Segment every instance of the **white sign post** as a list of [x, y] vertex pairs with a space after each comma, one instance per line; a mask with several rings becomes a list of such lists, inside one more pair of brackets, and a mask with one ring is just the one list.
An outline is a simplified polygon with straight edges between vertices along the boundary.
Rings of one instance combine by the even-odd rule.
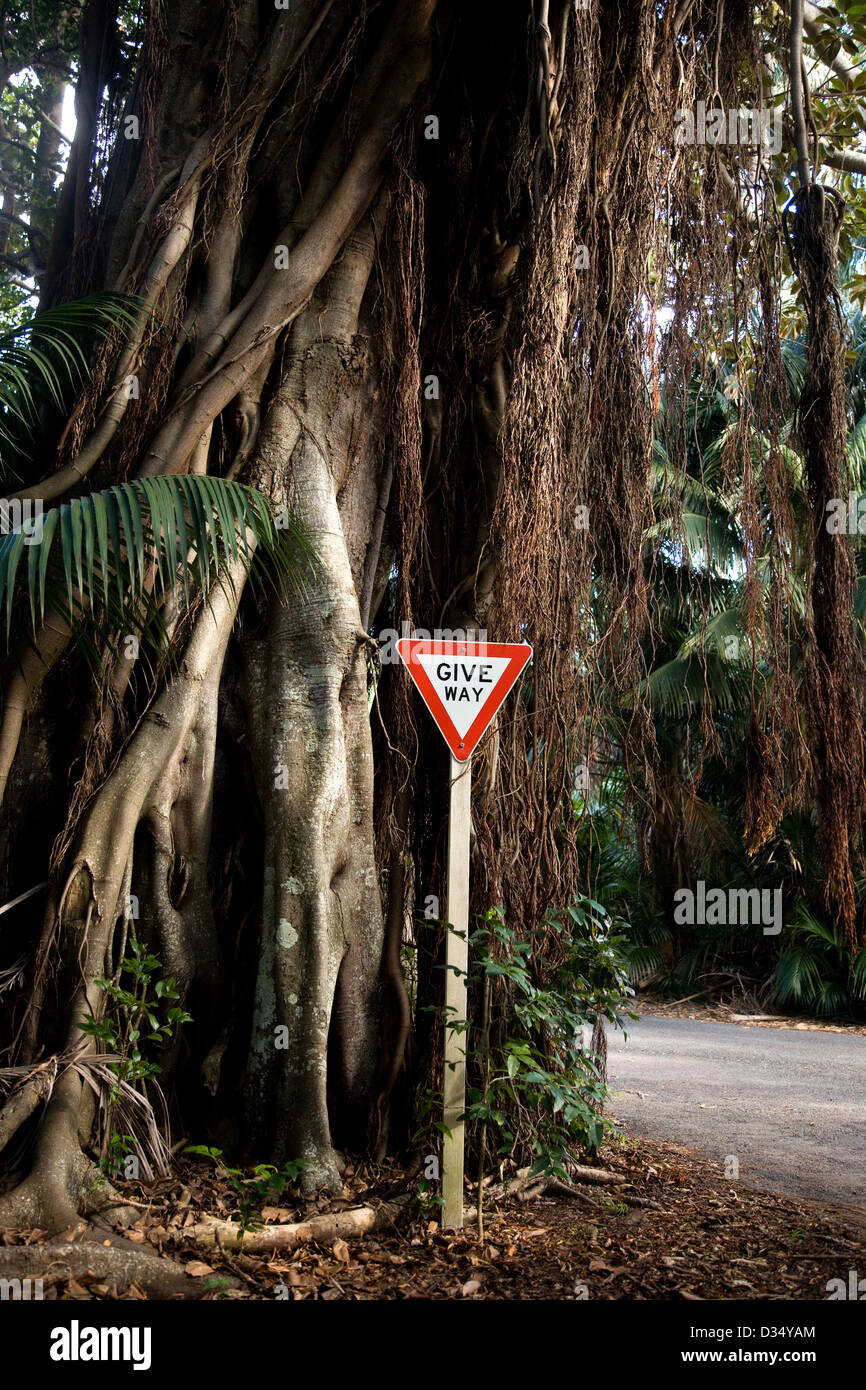
[[466, 1064], [471, 802], [471, 754], [530, 658], [533, 650], [526, 644], [460, 643], [404, 638], [398, 642], [398, 652], [451, 750], [446, 899], [448, 930], [446, 939], [445, 1030], [443, 1097], [443, 1122], [448, 1132], [443, 1140], [442, 1163], [443, 1227], [463, 1228], [464, 1125]]
[[446, 941], [445, 1024], [443, 1095], [443, 1121], [448, 1133], [443, 1136], [442, 1163], [443, 1227], [463, 1228], [464, 1129], [466, 1049], [471, 799], [471, 757], [462, 764], [451, 754], [446, 897], [448, 928]]

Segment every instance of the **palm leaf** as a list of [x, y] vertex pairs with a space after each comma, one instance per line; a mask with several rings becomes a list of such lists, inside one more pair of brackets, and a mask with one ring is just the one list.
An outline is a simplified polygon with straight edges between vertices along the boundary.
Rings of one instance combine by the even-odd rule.
[[663, 517], [646, 529], [647, 539], [658, 539], [678, 549], [682, 548], [694, 561], [704, 559], [720, 574], [730, 574], [742, 565], [743, 552], [742, 543], [729, 517], [723, 514], [683, 510], [674, 517]]
[[88, 374], [94, 346], [115, 329], [131, 329], [138, 321], [145, 302], [138, 297], [111, 292], [102, 292], [46, 311], [0, 334], [0, 471], [17, 478], [11, 459], [22, 455], [22, 440], [33, 433], [44, 403], [65, 411]]
[[866, 415], [863, 415], [856, 423], [848, 435], [846, 452], [849, 465], [849, 480], [852, 488], [862, 490], [866, 481]]
[[735, 608], [726, 608], [708, 618], [705, 627], [698, 628], [685, 639], [681, 645], [679, 655], [684, 658], [703, 651], [713, 651], [727, 659], [731, 659], [728, 654], [727, 640], [734, 637], [741, 646], [744, 660], [751, 656], [751, 651], [743, 612]]
[[673, 659], [655, 668], [642, 684], [642, 689], [648, 698], [653, 709], [675, 718], [690, 714], [694, 709], [701, 708], [709, 700], [715, 709], [732, 713], [748, 710], [750, 703], [750, 688], [748, 672], [744, 666], [721, 658], [710, 651], [703, 662], [696, 656]]
[[146, 584], [147, 569], [154, 567], [162, 592], [181, 582], [188, 605], [191, 578], [206, 595], [214, 583], [226, 583], [227, 563], [243, 553], [250, 563], [250, 577], [256, 585], [266, 581], [283, 591], [290, 588], [302, 593], [320, 564], [303, 525], [294, 517], [281, 529], [264, 494], [237, 482], [197, 475], [147, 478], [126, 483], [63, 504], [45, 514], [40, 535], [32, 523], [0, 538], [0, 611], [5, 599], [7, 640], [11, 626], [14, 598], [19, 588], [26, 591], [34, 632], [49, 607], [73, 623], [85, 616], [92, 625], [104, 618], [127, 631], [138, 631], [155, 616], [155, 598]]

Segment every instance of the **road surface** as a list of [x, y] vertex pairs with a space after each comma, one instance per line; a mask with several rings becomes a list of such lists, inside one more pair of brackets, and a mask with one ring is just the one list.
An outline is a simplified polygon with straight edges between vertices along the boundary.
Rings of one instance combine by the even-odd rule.
[[627, 1042], [618, 1030], [608, 1029], [608, 1069], [612, 1090], [609, 1111], [630, 1133], [681, 1144], [724, 1165], [729, 1154], [738, 1157], [740, 1180], [754, 1187], [866, 1207], [866, 1037], [830, 1033], [719, 1024], [673, 1018], [647, 1017], [629, 1026]]

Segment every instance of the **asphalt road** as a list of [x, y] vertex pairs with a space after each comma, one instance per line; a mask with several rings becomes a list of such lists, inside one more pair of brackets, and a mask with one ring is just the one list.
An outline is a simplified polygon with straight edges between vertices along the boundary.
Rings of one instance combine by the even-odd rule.
[[608, 1030], [608, 1071], [613, 1092], [608, 1110], [630, 1133], [681, 1144], [724, 1165], [728, 1154], [738, 1157], [740, 1180], [753, 1187], [786, 1192], [802, 1197], [866, 1206], [866, 1037], [721, 1024], [648, 1016], [630, 1027], [627, 1042], [619, 1031]]

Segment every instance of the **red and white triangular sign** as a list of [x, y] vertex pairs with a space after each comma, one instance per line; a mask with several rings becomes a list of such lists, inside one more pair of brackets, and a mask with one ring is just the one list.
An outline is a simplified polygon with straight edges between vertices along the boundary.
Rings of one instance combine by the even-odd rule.
[[399, 654], [455, 758], [462, 762], [468, 759], [532, 655], [532, 647], [526, 644], [451, 642], [410, 638], [397, 641]]

